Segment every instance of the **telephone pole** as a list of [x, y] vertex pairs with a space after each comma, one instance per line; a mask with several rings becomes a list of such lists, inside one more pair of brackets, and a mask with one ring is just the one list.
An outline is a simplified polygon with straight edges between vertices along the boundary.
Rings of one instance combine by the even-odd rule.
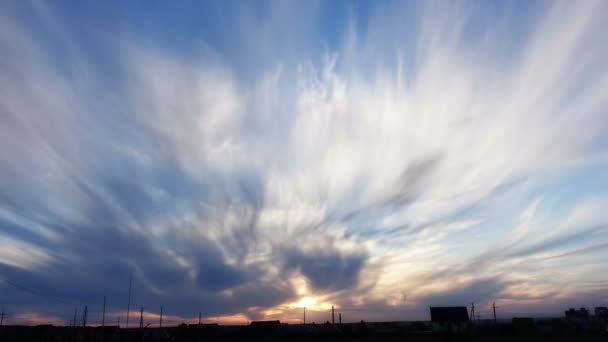
[[162, 328], [163, 311], [163, 308], [161, 305], [160, 311], [160, 315], [159, 328]]
[[140, 329], [143, 329], [143, 306], [140, 311]]
[[3, 324], [3, 320], [5, 313], [4, 314], [4, 310], [2, 307], [2, 311], [0, 315], [0, 328]]
[[84, 310], [82, 322], [82, 327], [86, 327], [87, 315], [87, 305], [85, 305]]
[[303, 307], [303, 324], [306, 325], [306, 307]]
[[75, 308], [74, 313], [73, 321], [73, 325], [74, 329], [76, 327], [77, 319], [77, 308]]
[[339, 314], [339, 323], [341, 326], [342, 322], [342, 316], [340, 312]]
[[473, 321], [475, 320], [475, 311], [474, 302], [472, 302], [471, 305], [471, 307], [470, 320]]
[[200, 327], [201, 323], [201, 312], [199, 312], [198, 320], [198, 324]]
[[332, 304], [332, 325], [335, 324], [335, 318], [334, 311], [334, 307]]
[[130, 308], [131, 298], [132, 280], [132, 271], [130, 272], [129, 283], [128, 300], [128, 304], [126, 322], [126, 328], [130, 327], [129, 326], [129, 318]]
[[498, 323], [497, 322], [496, 313], [496, 306], [494, 301], [493, 303], [493, 308], [494, 324]]

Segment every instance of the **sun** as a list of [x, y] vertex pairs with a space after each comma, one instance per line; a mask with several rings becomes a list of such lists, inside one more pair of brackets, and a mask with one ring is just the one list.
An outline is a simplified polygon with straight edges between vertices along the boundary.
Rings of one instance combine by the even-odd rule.
[[300, 299], [299, 303], [298, 301], [298, 306], [301, 307], [313, 307], [317, 302], [314, 298], [310, 297], [307, 296]]

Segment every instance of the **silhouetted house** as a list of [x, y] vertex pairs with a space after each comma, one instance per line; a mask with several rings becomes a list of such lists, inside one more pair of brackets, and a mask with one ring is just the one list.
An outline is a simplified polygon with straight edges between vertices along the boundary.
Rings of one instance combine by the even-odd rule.
[[583, 322], [588, 321], [589, 319], [589, 312], [588, 310], [584, 308], [580, 308], [579, 310], [573, 309], [575, 308], [570, 308], [569, 310], [565, 311], [565, 316], [568, 321]]
[[431, 321], [438, 324], [459, 324], [464, 323], [469, 321], [469, 316], [468, 312], [467, 307], [463, 306], [457, 307], [430, 307]]

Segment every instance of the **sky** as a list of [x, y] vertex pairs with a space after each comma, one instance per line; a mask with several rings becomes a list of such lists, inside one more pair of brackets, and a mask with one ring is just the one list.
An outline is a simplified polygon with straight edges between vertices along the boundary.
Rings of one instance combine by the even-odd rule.
[[429, 320], [429, 306], [468, 305], [473, 302], [481, 318], [489, 318], [495, 301], [499, 320], [517, 315], [560, 316], [568, 307], [608, 306], [608, 43], [608, 1], [478, 1], [472, 2], [396, 1], [183, 1], [1, 1], [0, 6], [0, 299], [5, 324], [67, 323], [87, 305], [89, 323], [100, 324], [104, 295], [106, 299], [106, 322], [126, 324], [130, 277], [132, 281], [130, 323], [138, 323], [138, 310], [143, 307], [146, 321], [156, 324], [161, 305], [168, 325], [199, 320], [237, 325], [264, 318], [300, 323], [305, 305], [308, 323], [330, 321], [332, 304], [346, 321]]

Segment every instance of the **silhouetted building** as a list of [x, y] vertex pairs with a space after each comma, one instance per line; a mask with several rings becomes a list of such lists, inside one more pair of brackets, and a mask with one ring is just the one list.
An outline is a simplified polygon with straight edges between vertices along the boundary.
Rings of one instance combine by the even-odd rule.
[[463, 306], [459, 307], [430, 307], [431, 321], [434, 323], [444, 324], [448, 324], [453, 323], [458, 324], [469, 321], [469, 316], [467, 308], [468, 307]]
[[570, 308], [569, 310], [565, 311], [565, 315], [567, 320], [572, 321], [579, 321], [577, 322], [587, 321], [589, 318], [589, 312], [588, 310], [584, 308], [580, 308], [579, 310], [573, 309], [575, 308]]
[[274, 328], [279, 328], [281, 323], [280, 322], [279, 320], [271, 320], [267, 321], [252, 321], [250, 324], [251, 327], [262, 328], [267, 328], [271, 327]]
[[608, 307], [595, 307], [594, 311], [594, 315], [599, 319], [608, 320]]

